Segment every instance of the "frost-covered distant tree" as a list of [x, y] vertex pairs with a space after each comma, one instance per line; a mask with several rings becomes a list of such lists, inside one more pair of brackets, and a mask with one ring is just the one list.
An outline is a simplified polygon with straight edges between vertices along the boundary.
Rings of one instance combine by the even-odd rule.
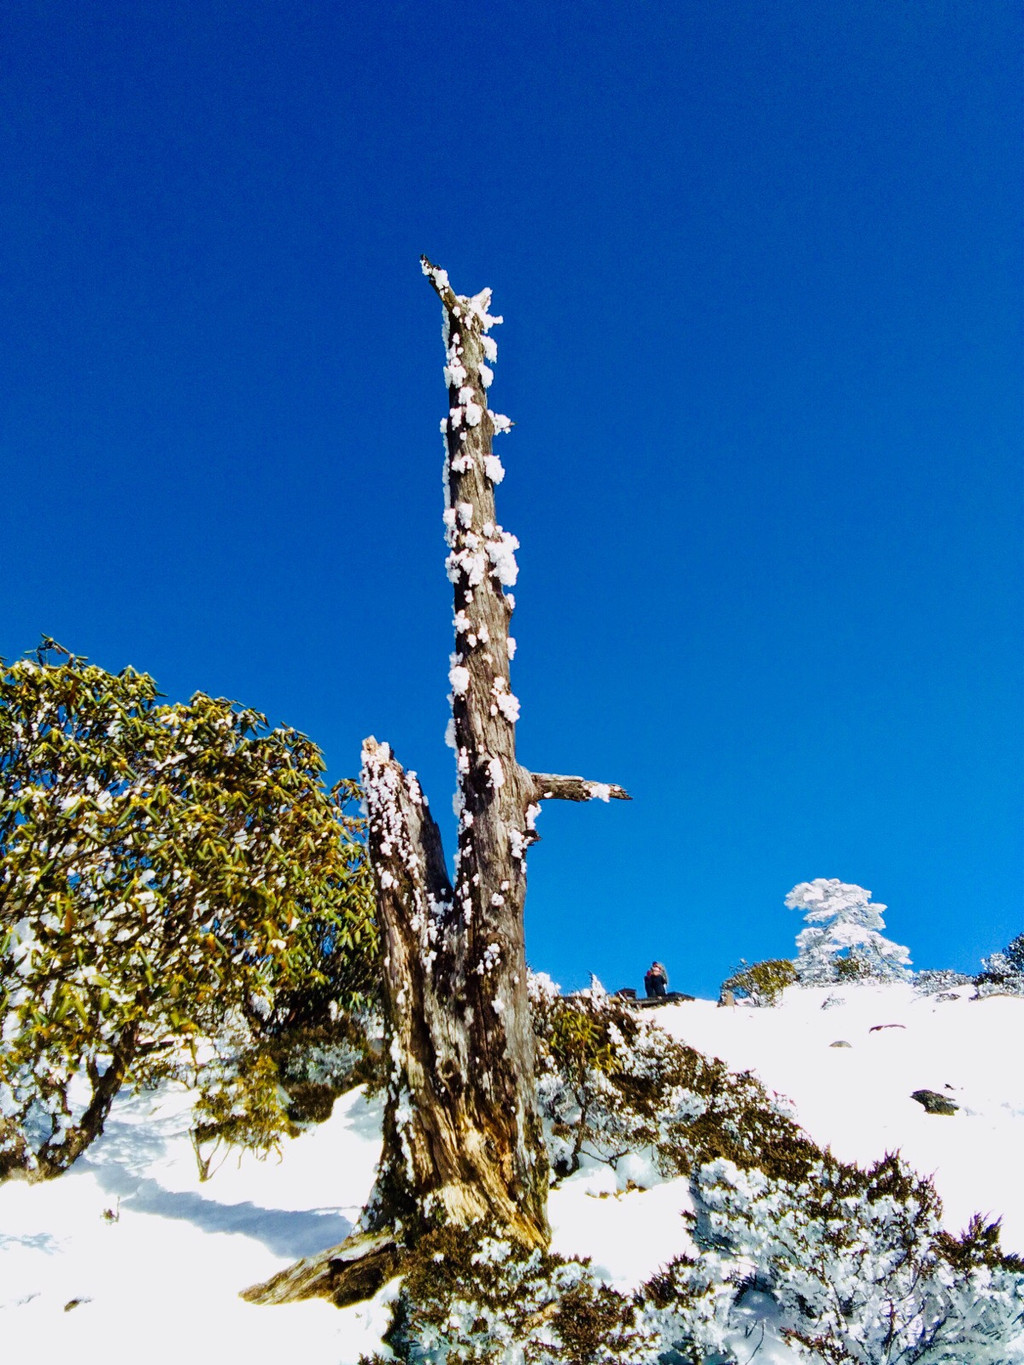
[[785, 904], [790, 908], [803, 911], [808, 926], [797, 935], [798, 955], [795, 964], [800, 980], [806, 983], [831, 983], [843, 977], [865, 976], [879, 979], [905, 979], [910, 961], [909, 950], [884, 937], [880, 931], [885, 927], [881, 915], [887, 906], [871, 902], [871, 892], [855, 884], [842, 883], [837, 879], [820, 878], [796, 885], [787, 896]]
[[996, 994], [1007, 994], [1024, 995], [1024, 934], [1019, 934], [1003, 951], [995, 953], [982, 960], [982, 970], [976, 980], [979, 995]]
[[455, 294], [445, 271], [422, 259], [423, 271], [442, 302], [448, 413], [442, 421], [448, 577], [453, 586], [455, 642], [449, 668], [451, 716], [447, 735], [456, 757], [458, 834], [453, 883], [448, 876], [439, 831], [414, 774], [405, 772], [385, 744], [364, 740], [363, 775], [384, 967], [385, 1055], [390, 1059], [382, 1155], [374, 1191], [355, 1237], [247, 1292], [252, 1301], [275, 1302], [321, 1295], [342, 1303], [366, 1296], [397, 1271], [409, 1249], [435, 1228], [490, 1227], [528, 1248], [545, 1248], [551, 1238], [547, 1220], [548, 1164], [538, 1106], [523, 927], [527, 853], [543, 800], [629, 799], [619, 786], [530, 771], [517, 759], [515, 733], [520, 706], [509, 685], [517, 539], [497, 522], [494, 490], [505, 474], [491, 439], [512, 424], [489, 408], [488, 394], [497, 347], [489, 332], [501, 319], [489, 314], [490, 289], [470, 297]]

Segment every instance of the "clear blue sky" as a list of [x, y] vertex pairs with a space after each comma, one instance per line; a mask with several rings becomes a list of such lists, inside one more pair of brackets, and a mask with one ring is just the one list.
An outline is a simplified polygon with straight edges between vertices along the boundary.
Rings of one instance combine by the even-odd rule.
[[521, 541], [513, 684], [523, 703], [519, 755], [528, 766], [625, 784], [632, 805], [546, 806], [530, 862], [528, 956], [566, 986], [635, 984], [656, 955], [680, 988], [711, 993], [737, 959], [791, 954], [799, 920], [782, 902], [795, 882], [828, 875], [870, 887], [917, 965], [969, 968], [1022, 929], [1020, 19], [1010, 0], [836, 0], [442, 4], [429, 0], [208, 0], [196, 6], [162, 0], [7, 0], [2, 33], [0, 523], [4, 578], [0, 655], [17, 656], [46, 632], [110, 669], [143, 667], [176, 699], [200, 689], [239, 699], [314, 736], [337, 777], [355, 772], [363, 735], [387, 739], [421, 778], [450, 835], [451, 755], [443, 746], [451, 600], [443, 568], [440, 418], [445, 410], [438, 304], [417, 264], [422, 251], [447, 268], [461, 293], [491, 285], [503, 315], [493, 404], [518, 422], [503, 444], [499, 515]]

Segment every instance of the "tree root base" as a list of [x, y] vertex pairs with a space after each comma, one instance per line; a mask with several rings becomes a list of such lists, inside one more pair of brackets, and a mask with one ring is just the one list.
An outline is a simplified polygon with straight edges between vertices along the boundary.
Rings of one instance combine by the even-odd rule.
[[391, 1232], [371, 1234], [358, 1234], [312, 1258], [303, 1258], [267, 1281], [242, 1291], [240, 1297], [251, 1303], [265, 1305], [291, 1303], [318, 1297], [327, 1299], [340, 1307], [369, 1299], [390, 1279], [399, 1273], [406, 1253]]

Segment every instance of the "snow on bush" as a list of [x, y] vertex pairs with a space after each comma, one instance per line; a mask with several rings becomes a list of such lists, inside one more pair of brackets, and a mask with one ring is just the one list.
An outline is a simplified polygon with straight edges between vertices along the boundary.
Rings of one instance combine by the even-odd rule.
[[913, 988], [920, 994], [926, 996], [942, 995], [956, 990], [960, 987], [974, 985], [974, 978], [966, 974], [950, 969], [928, 969], [914, 973]]
[[661, 1177], [690, 1173], [696, 1161], [716, 1151], [742, 1152], [751, 1134], [743, 1116], [756, 1109], [766, 1126], [777, 1123], [796, 1132], [788, 1117], [788, 1101], [770, 1094], [750, 1075], [732, 1076], [722, 1063], [672, 1039], [649, 1018], [595, 984], [588, 990], [564, 997], [537, 990], [532, 977], [530, 987], [538, 1054], [537, 1065], [540, 1110], [546, 1122], [551, 1163], [556, 1175], [565, 1176], [579, 1168], [581, 1156], [616, 1166], [627, 1154], [644, 1157]]
[[[430, 1365], [460, 1361], [507, 1365], [654, 1365], [661, 1341], [658, 1334], [641, 1326], [638, 1302], [595, 1279], [587, 1263], [524, 1247], [482, 1224], [472, 1230], [441, 1228], [427, 1234], [404, 1264], [401, 1287], [392, 1307], [392, 1322], [383, 1339], [396, 1359]], [[385, 1356], [364, 1357], [359, 1365], [384, 1365]]]
[[1005, 1365], [1024, 1360], [1024, 1263], [999, 1253], [997, 1227], [976, 1219], [959, 1239], [939, 1229], [940, 1202], [930, 1183], [914, 1175], [892, 1154], [866, 1171], [838, 1162], [823, 1152], [800, 1179], [781, 1179], [719, 1159], [702, 1165], [694, 1181], [698, 1210], [693, 1237], [706, 1253], [697, 1261], [680, 1257], [646, 1286], [662, 1333], [699, 1352], [719, 1350], [737, 1325], [745, 1302], [754, 1296], [771, 1304], [775, 1332], [816, 1359], [846, 1365], [908, 1365], [912, 1362]]

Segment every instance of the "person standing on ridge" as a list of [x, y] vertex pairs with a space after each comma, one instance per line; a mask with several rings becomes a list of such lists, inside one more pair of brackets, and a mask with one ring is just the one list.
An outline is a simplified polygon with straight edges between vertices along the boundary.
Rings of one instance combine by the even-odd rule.
[[668, 977], [666, 969], [659, 961], [653, 961], [644, 978], [645, 991], [648, 998], [663, 998], [667, 995], [668, 985]]

